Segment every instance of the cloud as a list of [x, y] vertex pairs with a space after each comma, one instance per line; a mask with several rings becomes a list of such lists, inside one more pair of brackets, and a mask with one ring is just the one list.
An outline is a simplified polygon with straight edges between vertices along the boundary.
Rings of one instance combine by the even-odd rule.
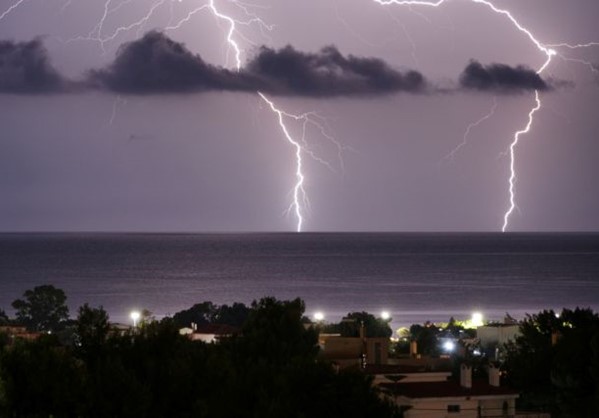
[[502, 64], [493, 64], [484, 66], [477, 61], [472, 60], [461, 74], [460, 79], [460, 83], [463, 88], [484, 91], [492, 91], [509, 93], [526, 91], [527, 90], [546, 90], [550, 89], [549, 85], [533, 70], [523, 66], [512, 67]]
[[121, 46], [113, 63], [106, 69], [89, 71], [89, 81], [94, 86], [122, 93], [143, 94], [166, 93], [180, 93], [213, 90], [227, 90], [242, 91], [251, 89], [252, 83], [245, 75], [234, 73], [228, 70], [205, 63], [199, 55], [192, 54], [183, 44], [176, 42], [159, 32], [152, 31], [145, 34], [141, 39], [127, 43]]
[[0, 41], [0, 92], [5, 93], [36, 94], [58, 92], [65, 90], [67, 84], [64, 79], [51, 64], [48, 58], [47, 52], [40, 39], [36, 39], [26, 42]]
[[325, 47], [317, 53], [302, 53], [289, 46], [278, 50], [262, 47], [257, 55], [247, 65], [245, 71], [263, 81], [271, 93], [289, 95], [318, 96], [368, 95], [389, 93], [399, 91], [418, 92], [424, 90], [426, 84], [424, 78], [419, 72], [409, 71], [403, 74], [392, 68], [382, 60], [374, 58], [363, 58], [351, 56], [345, 57], [333, 46]]
[[182, 44], [172, 40], [160, 32], [152, 31], [140, 39], [121, 46], [113, 63], [105, 69], [90, 71], [88, 80], [92, 86], [121, 93], [144, 94], [167, 93], [188, 93], [215, 90], [240, 91], [261, 91], [268, 94], [298, 96], [318, 96], [369, 95], [405, 91], [415, 92], [423, 90], [425, 86], [424, 77], [418, 72], [410, 71], [403, 74], [393, 69], [382, 60], [370, 58], [345, 57], [334, 47], [326, 47], [316, 54], [302, 53], [289, 46], [279, 50], [262, 47], [245, 68], [238, 72], [205, 63], [200, 56], [192, 53]]

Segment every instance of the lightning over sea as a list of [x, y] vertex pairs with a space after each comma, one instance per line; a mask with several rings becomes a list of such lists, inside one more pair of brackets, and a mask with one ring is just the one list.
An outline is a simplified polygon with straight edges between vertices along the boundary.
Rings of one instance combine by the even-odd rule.
[[[392, 93], [437, 96], [463, 93], [469, 86], [461, 83], [467, 68], [458, 82], [442, 83], [420, 70], [402, 74], [383, 59], [346, 55], [334, 46], [316, 53], [274, 48], [289, 42], [293, 18], [285, 16], [285, 10], [301, 11], [264, 2], [254, 4], [236, 0], [155, 0], [141, 4], [134, 0], [106, 0], [94, 8], [72, 0], [39, 3], [33, 0], [16, 0], [0, 9], [0, 21], [8, 34], [16, 21], [41, 8], [49, 14], [39, 22], [67, 22], [70, 15], [77, 22], [63, 32], [41, 30], [51, 34], [31, 42], [48, 45], [52, 51], [66, 57], [70, 49], [81, 51], [89, 63], [79, 77], [60, 72], [70, 63], [59, 64], [43, 56], [46, 86], [25, 85], [5, 88], [7, 92], [36, 91], [44, 92], [100, 90], [104, 94], [114, 94], [106, 110], [105, 128], [116, 133], [123, 122], [121, 115], [158, 94], [177, 95], [189, 88], [171, 81], [176, 77], [189, 77], [185, 73], [158, 74], [171, 64], [165, 61], [148, 62], [148, 66], [157, 65], [152, 83], [172, 83], [165, 86], [122, 85], [133, 81], [146, 82], [143, 75], [126, 75], [129, 79], [117, 80], [118, 72], [131, 63], [118, 61], [127, 47], [139, 43], [139, 49], [148, 33], [159, 31], [165, 38], [159, 42], [175, 42], [174, 50], [188, 46], [173, 40], [177, 37], [193, 41], [194, 51], [185, 49], [184, 54], [201, 49], [206, 37], [210, 38], [207, 54], [215, 65], [204, 62], [198, 54], [197, 69], [206, 70], [207, 78], [199, 82], [190, 77], [192, 87], [186, 92], [229, 91], [255, 95], [255, 100], [246, 100], [247, 112], [258, 112], [258, 125], [273, 124], [279, 130], [272, 135], [288, 146], [286, 155], [270, 157], [285, 159], [290, 167], [279, 175], [287, 176], [289, 201], [279, 209], [293, 219], [290, 229], [297, 232], [322, 229], [326, 223], [320, 208], [313, 212], [310, 195], [317, 195], [322, 207], [319, 185], [324, 181], [315, 174], [312, 161], [323, 167], [331, 174], [348, 181], [340, 187], [351, 189], [356, 182], [345, 161], [346, 151], [355, 149], [330, 127], [329, 119], [316, 111], [297, 110], [302, 97], [331, 108], [344, 100], [366, 103], [374, 97]], [[525, 177], [523, 165], [534, 164], [529, 154], [525, 162], [520, 153], [523, 140], [535, 141], [531, 147], [541, 146], [539, 114], [560, 111], [546, 105], [546, 97], [570, 83], [551, 73], [560, 63], [565, 68], [581, 67], [594, 75], [598, 72], [593, 55], [599, 47], [599, 42], [592, 39], [545, 42], [536, 27], [541, 26], [517, 8], [499, 1], [481, 0], [364, 0], [343, 4], [332, 0], [323, 10], [307, 9], [315, 22], [334, 31], [340, 27], [346, 36], [333, 36], [334, 44], [352, 38], [373, 49], [404, 43], [415, 67], [424, 66], [422, 44], [431, 45], [437, 37], [424, 42], [417, 33], [446, 31], [450, 33], [458, 30], [448, 16], [441, 25], [435, 23], [444, 16], [466, 12], [498, 21], [507, 28], [509, 36], [519, 40], [518, 48], [532, 48], [536, 53], [517, 61], [543, 61], [533, 69], [542, 87], [531, 84], [525, 67], [494, 64], [477, 66], [498, 85], [491, 88], [473, 87], [493, 98], [492, 106], [481, 111], [453, 137], [461, 139], [443, 159], [452, 161], [452, 165], [470, 164], [463, 158], [455, 158], [475, 143], [474, 136], [489, 135], [485, 127], [504, 112], [506, 99], [514, 90], [523, 104], [530, 93], [530, 104], [527, 111], [509, 121], [512, 128], [501, 153], [508, 160], [502, 189], [493, 189], [495, 225], [487, 223], [486, 230], [511, 231], [515, 212], [522, 210], [520, 185]], [[399, 27], [395, 36], [379, 42], [367, 32], [376, 33], [372, 28], [362, 31], [356, 24], [362, 17], [376, 16]], [[505, 90], [505, 70], [523, 78], [513, 91]], [[256, 69], [263, 54], [274, 53], [279, 62]], [[421, 89], [406, 86], [414, 73], [424, 80]], [[452, 46], [447, 48], [447, 56], [453, 55], [461, 43], [456, 36], [449, 36]], [[153, 133], [128, 132], [126, 138], [153, 138]], [[494, 53], [481, 39], [481, 49], [487, 56]], [[342, 184], [341, 180], [325, 180], [327, 184]], [[359, 159], [362, 153], [354, 153], [352, 160]], [[397, 219], [405, 215], [398, 209]], [[441, 229], [453, 230], [453, 225]], [[289, 74], [276, 73], [292, 70]]]

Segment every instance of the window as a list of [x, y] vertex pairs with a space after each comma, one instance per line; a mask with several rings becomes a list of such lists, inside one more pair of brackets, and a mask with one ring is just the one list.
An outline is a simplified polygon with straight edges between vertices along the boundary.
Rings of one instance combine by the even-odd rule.
[[459, 413], [460, 411], [460, 405], [448, 405], [447, 408], [447, 412], [450, 413]]

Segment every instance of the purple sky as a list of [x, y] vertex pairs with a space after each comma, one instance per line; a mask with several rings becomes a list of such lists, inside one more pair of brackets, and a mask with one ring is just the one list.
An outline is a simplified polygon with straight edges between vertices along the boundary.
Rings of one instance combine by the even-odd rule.
[[[242, 26], [232, 37], [241, 46], [243, 63], [255, 57], [261, 44], [277, 49], [291, 44], [298, 52], [315, 53], [328, 44], [336, 46], [343, 55], [379, 58], [398, 71], [415, 70], [423, 74], [434, 89], [423, 94], [401, 92], [344, 97], [273, 96], [279, 109], [294, 113], [315, 111], [327, 118], [323, 126], [344, 147], [341, 164], [336, 145], [313, 128], [307, 132], [308, 147], [331, 168], [303, 153], [305, 188], [311, 204], [303, 206], [305, 231], [499, 231], [509, 204], [509, 159], [506, 153], [515, 132], [523, 128], [535, 103], [534, 92], [469, 91], [458, 88], [460, 74], [470, 60], [539, 69], [547, 57], [505, 17], [469, 0], [450, 0], [440, 7], [382, 6], [371, 0], [254, 0], [248, 9], [273, 26], [269, 32], [256, 25]], [[274, 113], [252, 92], [119, 95], [103, 90], [85, 90], [51, 94], [0, 94], [0, 231], [295, 231], [295, 214], [285, 212], [291, 203], [295, 176], [295, 151], [285, 139]], [[559, 54], [542, 74], [555, 88], [540, 94], [542, 108], [535, 116], [531, 133], [523, 136], [516, 150], [516, 209], [511, 216], [508, 231], [599, 231], [598, 140], [599, 71], [581, 61], [599, 65], [599, 45], [581, 49], [555, 48]], [[0, 20], [0, 40], [22, 42], [41, 36], [52, 64], [62, 76], [81, 81], [90, 69], [105, 68], [114, 61], [119, 45], [141, 38], [147, 31], [175, 25], [191, 11], [208, 1], [111, 0], [100, 37], [116, 36], [102, 45], [90, 35], [104, 14], [104, 1], [62, 0], [25, 0]], [[543, 44], [599, 42], [599, 3], [595, 0], [494, 0], [494, 5], [508, 11]], [[235, 59], [226, 42], [228, 25], [206, 9], [165, 35], [202, 57], [206, 63], [235, 70]], [[214, 0], [219, 10], [241, 20], [247, 19], [242, 10], [229, 0]], [[470, 130], [468, 141], [452, 158], [444, 158], [462, 141], [467, 127], [489, 113], [496, 102], [495, 114]], [[144, 25], [116, 32], [146, 16], [153, 5], [157, 8]], [[298, 137], [303, 125], [288, 120], [291, 132]], [[0, 15], [17, 1], [0, 0]]]

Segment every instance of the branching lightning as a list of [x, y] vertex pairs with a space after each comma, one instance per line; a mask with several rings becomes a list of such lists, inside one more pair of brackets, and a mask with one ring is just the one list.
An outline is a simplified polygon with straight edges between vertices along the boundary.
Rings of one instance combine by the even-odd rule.
[[[515, 184], [517, 177], [515, 165], [515, 150], [519, 142], [521, 136], [529, 132], [532, 126], [534, 114], [541, 108], [541, 103], [538, 91], [535, 91], [535, 96], [536, 106], [530, 111], [527, 125], [524, 129], [516, 132], [510, 145], [510, 174], [508, 182], [509, 184], [509, 206], [504, 215], [504, 220], [502, 232], [506, 231], [509, 225], [509, 219], [516, 206], [515, 189]], [[500, 14], [508, 18], [515, 27], [521, 32], [526, 35], [537, 48], [546, 55], [546, 59], [542, 66], [537, 70], [537, 74], [541, 74], [547, 67], [557, 52], [548, 46], [544, 45], [527, 29], [520, 24], [508, 10], [498, 8], [492, 3], [486, 0], [467, 0], [474, 3], [484, 5], [489, 8], [495, 13]], [[419, 6], [438, 7], [444, 4], [447, 0], [428, 1], [412, 0], [372, 0], [384, 6], [391, 5]]]
[[[96, 24], [87, 34], [70, 39], [66, 42], [83, 41], [91, 41], [99, 43], [101, 51], [106, 52], [106, 44], [116, 40], [120, 35], [135, 30], [138, 37], [161, 7], [168, 4], [170, 8], [170, 18], [163, 30], [175, 30], [180, 28], [200, 12], [207, 11], [226, 26], [225, 39], [227, 46], [227, 62], [230, 54], [234, 57], [234, 65], [237, 70], [241, 70], [244, 51], [238, 40], [252, 45], [256, 45], [238, 29], [238, 25], [257, 27], [263, 36], [272, 31], [273, 26], [265, 23], [253, 10], [263, 7], [244, 3], [239, 0], [228, 0], [244, 15], [244, 19], [237, 19], [217, 9], [216, 0], [206, 0], [175, 22], [173, 10], [175, 4], [181, 3], [185, 0], [151, 0], [145, 14], [130, 24], [117, 27], [110, 32], [106, 31], [108, 19], [120, 9], [135, 0], [104, 0], [102, 14]], [[289, 208], [297, 218], [297, 232], [301, 231], [304, 223], [308, 199], [304, 185], [306, 177], [303, 171], [302, 155], [307, 156], [325, 165], [332, 171], [336, 171], [330, 163], [320, 157], [311, 149], [307, 140], [307, 129], [312, 126], [324, 138], [336, 146], [338, 151], [340, 169], [344, 170], [342, 152], [348, 148], [344, 146], [328, 133], [325, 119], [313, 112], [294, 114], [283, 111], [270, 99], [260, 92], [256, 92], [260, 98], [276, 116], [284, 138], [294, 148], [296, 167], [293, 200]], [[579, 63], [588, 66], [594, 73], [599, 73], [599, 69], [592, 63], [582, 59], [564, 56], [560, 49], [577, 50], [599, 46], [599, 42], [591, 42], [576, 44], [565, 43], [543, 44], [507, 10], [499, 8], [488, 0], [462, 0], [483, 6], [508, 19], [515, 28], [527, 37], [546, 58], [537, 71], [537, 75], [543, 73], [556, 56], [566, 61]], [[516, 152], [520, 139], [531, 130], [536, 113], [542, 108], [539, 90], [534, 92], [535, 106], [529, 111], [526, 126], [522, 129], [515, 132], [506, 154], [510, 158], [509, 171], [509, 204], [503, 218], [502, 233], [508, 229], [510, 217], [516, 207]], [[417, 14], [428, 20], [426, 16], [413, 9], [424, 7], [440, 7], [451, 0], [370, 0], [382, 6], [405, 6], [409, 11]], [[462, 140], [445, 158], [453, 158], [460, 149], [467, 144], [470, 131], [493, 116], [497, 107], [497, 102], [494, 98], [494, 104], [491, 110], [481, 118], [467, 127]], [[294, 121], [302, 124], [302, 135], [295, 139], [285, 121]], [[4, 19], [27, 0], [16, 0], [9, 8], [0, 13], [0, 22]], [[118, 106], [126, 101], [118, 96], [113, 105], [110, 124], [114, 122]], [[401, 22], [397, 21], [402, 28], [412, 47], [412, 56], [416, 62], [415, 45]], [[61, 9], [61, 13], [71, 4], [72, 0], [66, 0]]]
[[[577, 50], [590, 48], [595, 47], [599, 47], [599, 42], [587, 42], [589, 43], [575, 44], [561, 43], [548, 45], [549, 47], [556, 48], [564, 48], [572, 50]], [[594, 64], [586, 60], [579, 58], [574, 58], [566, 56], [562, 53], [558, 53], [558, 57], [567, 62], [573, 62], [581, 64], [589, 68], [594, 74], [599, 74], [599, 69], [596, 64]]]
[[299, 142], [292, 137], [285, 123], [285, 117], [300, 120], [306, 121], [306, 115], [295, 115], [283, 112], [276, 107], [273, 102], [260, 92], [257, 94], [267, 103], [270, 108], [278, 117], [278, 122], [287, 141], [295, 148], [296, 166], [296, 183], [293, 190], [293, 201], [290, 208], [295, 214], [297, 218], [297, 233], [302, 231], [303, 222], [302, 203], [307, 203], [307, 197], [304, 185], [305, 177], [302, 170], [302, 147]]
[[469, 124], [467, 128], [464, 133], [462, 141], [449, 153], [443, 159], [449, 159], [453, 160], [461, 148], [467, 145], [468, 140], [471, 130], [478, 126], [484, 122], [489, 119], [494, 115], [498, 105], [497, 97], [493, 97], [493, 105], [490, 111], [475, 122]]
[[529, 132], [532, 126], [534, 114], [541, 108], [541, 102], [539, 96], [539, 92], [535, 90], [535, 96], [536, 106], [528, 113], [528, 121], [526, 127], [522, 130], [515, 132], [514, 139], [510, 145], [509, 149], [510, 159], [510, 168], [511, 174], [509, 178], [510, 207], [504, 215], [504, 222], [502, 228], [502, 232], [505, 232], [509, 223], [509, 217], [516, 207], [515, 198], [515, 183], [516, 179], [515, 160], [515, 149], [518, 144], [520, 136]]
[[[296, 182], [293, 189], [292, 200], [289, 210], [293, 212], [297, 218], [296, 231], [301, 233], [304, 221], [304, 212], [303, 208], [308, 205], [308, 199], [304, 186], [305, 176], [303, 172], [303, 167], [302, 154], [304, 149], [299, 141], [294, 139], [285, 123], [285, 118], [290, 118], [303, 123], [303, 131], [302, 142], [305, 143], [306, 128], [308, 124], [312, 124], [318, 127], [324, 137], [334, 142], [338, 147], [340, 154], [341, 150], [339, 143], [331, 136], [327, 134], [323, 126], [314, 120], [315, 113], [305, 113], [300, 115], [296, 115], [284, 112], [276, 107], [273, 101], [268, 99], [263, 93], [257, 92], [259, 96], [277, 116], [280, 127], [286, 139], [295, 149], [296, 170], [295, 174]], [[218, 11], [214, 3], [214, 0], [210, 0], [209, 6], [211, 10], [217, 18], [224, 20], [229, 24], [229, 29], [227, 33], [227, 42], [234, 52], [236, 61], [236, 67], [238, 71], [241, 69], [241, 49], [238, 43], [234, 40], [233, 36], [236, 32], [236, 24], [240, 22]], [[262, 28], [266, 28], [270, 30], [271, 27], [267, 25], [260, 19], [255, 16], [248, 22], [242, 22], [245, 24], [258, 23]], [[309, 156], [331, 168], [330, 164], [315, 155], [313, 152], [307, 151]], [[243, 10], [248, 14], [247, 9]]]
[[79, 41], [93, 41], [98, 43], [103, 53], [106, 53], [105, 44], [114, 40], [121, 34], [136, 28], [138, 37], [145, 25], [152, 17], [159, 7], [166, 3], [167, 0], [159, 0], [154, 3], [146, 14], [136, 21], [128, 25], [118, 27], [109, 35], [103, 36], [103, 28], [109, 15], [113, 13], [127, 3], [131, 2], [131, 0], [126, 0], [111, 9], [109, 8], [113, 0], [106, 0], [104, 7], [104, 11], [103, 15], [94, 28], [85, 36], [78, 36], [65, 41], [68, 43]]
[[2, 20], [14, 10], [20, 6], [25, 0], [18, 0], [17, 2], [12, 5], [0, 15], [0, 21]]
[[564, 47], [570, 49], [578, 49], [587, 48], [595, 46], [599, 46], [599, 42], [587, 42], [589, 43], [579, 44], [558, 43], [556, 44], [547, 44], [547, 46], [553, 48], [557, 48]]
[[[190, 11], [185, 17], [175, 24], [166, 27], [165, 30], [174, 30], [180, 28], [183, 24], [188, 22], [196, 14], [204, 10], [209, 10], [217, 19], [225, 21], [228, 25], [226, 37], [226, 41], [230, 49], [234, 50], [235, 66], [238, 71], [240, 71], [242, 64], [241, 58], [243, 50], [235, 39], [233, 35], [241, 33], [237, 31], [237, 24], [247, 26], [255, 24], [262, 30], [272, 31], [273, 26], [267, 24], [253, 13], [251, 13], [246, 5], [237, 1], [232, 2], [248, 16], [248, 19], [244, 21], [238, 20], [220, 12], [217, 8], [214, 0], [210, 0], [209, 3], [200, 6]], [[243, 37], [243, 39], [251, 43], [247, 38]]]
[[[241, 71], [243, 50], [236, 37], [240, 38], [252, 45], [256, 45], [238, 30], [238, 25], [258, 27], [262, 35], [272, 31], [274, 26], [266, 23], [250, 10], [261, 7], [234, 0], [230, 1], [244, 14], [245, 19], [236, 19], [218, 9], [214, 0], [210, 0], [189, 11], [184, 17], [173, 23], [173, 14], [172, 5], [183, 0], [155, 0], [146, 14], [136, 21], [128, 25], [119, 27], [109, 34], [104, 34], [104, 26], [109, 16], [132, 0], [125, 0], [112, 7], [113, 0], [105, 0], [103, 14], [91, 31], [85, 36], [79, 36], [68, 41], [94, 41], [99, 43], [101, 50], [105, 52], [105, 45], [114, 40], [121, 34], [137, 28], [137, 37], [146, 23], [151, 19], [157, 9], [169, 1], [171, 2], [170, 19], [168, 25], [162, 29], [169, 31], [179, 29], [196, 15], [204, 11], [208, 11], [218, 20], [223, 22], [227, 26], [225, 40], [228, 47], [227, 58], [231, 50], [234, 57], [234, 66], [237, 71]], [[296, 164], [296, 182], [293, 189], [293, 200], [289, 209], [296, 215], [297, 221], [296, 229], [299, 233], [303, 227], [305, 208], [309, 202], [303, 186], [305, 176], [302, 170], [302, 154], [306, 154], [332, 171], [336, 171], [330, 163], [321, 158], [310, 148], [306, 138], [308, 126], [315, 127], [322, 137], [338, 148], [339, 166], [343, 172], [343, 166], [342, 153], [346, 148], [331, 135], [325, 127], [325, 119], [313, 112], [296, 115], [284, 112], [277, 108], [273, 101], [257, 91], [262, 101], [267, 103], [272, 112], [278, 115], [280, 125], [285, 138], [295, 148]], [[288, 128], [285, 124], [285, 119], [290, 119], [302, 122], [302, 137], [298, 140], [293, 139]], [[117, 108], [121, 102], [118, 98], [114, 101], [110, 123], [112, 124], [116, 115]]]

